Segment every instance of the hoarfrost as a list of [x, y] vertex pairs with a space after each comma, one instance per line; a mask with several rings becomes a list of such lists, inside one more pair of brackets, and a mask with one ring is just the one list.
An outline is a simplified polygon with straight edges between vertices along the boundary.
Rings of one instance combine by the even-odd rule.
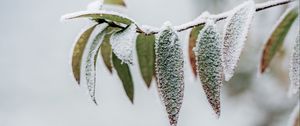
[[136, 25], [132, 24], [125, 29], [117, 32], [113, 34], [112, 35], [110, 39], [110, 44], [111, 42], [113, 52], [114, 52], [119, 59], [128, 64], [132, 64], [133, 58], [133, 49], [136, 32]]
[[116, 16], [120, 17], [124, 19], [127, 19], [135, 23], [136, 25], [137, 23], [135, 21], [126, 15], [113, 11], [105, 10], [88, 10], [84, 11], [80, 11], [72, 13], [66, 14], [62, 16], [61, 17], [61, 21], [64, 21], [80, 17], [86, 15], [84, 16], [91, 15], [109, 15]]
[[156, 63], [155, 61], [156, 69], [156, 75], [158, 83], [158, 90], [160, 97], [165, 105], [169, 120], [171, 126], [176, 126], [179, 115], [179, 113], [182, 103], [184, 90], [183, 69], [183, 52], [179, 40], [177, 33], [171, 26], [170, 22], [166, 22], [161, 29], [156, 39], [155, 45]]
[[156, 27], [145, 25], [143, 25], [140, 27], [142, 31], [146, 34], [150, 34], [154, 31], [159, 31], [159, 29], [155, 28]]
[[107, 24], [104, 24], [100, 26], [104, 29], [101, 29], [101, 30], [97, 35], [93, 41], [89, 46], [88, 48], [88, 52], [86, 61], [85, 72], [87, 83], [87, 87], [90, 95], [94, 103], [97, 104], [95, 97], [95, 93], [96, 77], [96, 67], [95, 60], [97, 60], [97, 50], [99, 47], [100, 46], [105, 34], [105, 29], [107, 26]]
[[220, 35], [217, 31], [216, 25], [215, 24], [212, 20], [208, 20], [205, 25], [203, 29], [199, 32], [198, 38], [196, 42], [196, 47], [193, 49], [195, 53], [196, 59], [197, 68], [197, 72], [200, 77], [201, 82], [207, 98], [210, 104], [218, 117], [220, 116], [220, 90], [222, 83], [223, 78], [222, 73], [223, 73], [222, 56], [222, 42], [220, 36]]
[[92, 1], [89, 5], [88, 3], [87, 10], [90, 11], [94, 11], [101, 10], [103, 5], [103, 0], [97, 0], [93, 2]]
[[295, 42], [293, 49], [292, 58], [291, 56], [290, 65], [289, 74], [291, 84], [290, 82], [290, 84], [289, 95], [291, 96], [299, 93], [300, 87], [300, 43], [299, 38], [300, 34], [299, 32]]
[[223, 36], [224, 44], [223, 51], [224, 49], [224, 57], [223, 55], [224, 61], [224, 70], [225, 80], [228, 82], [233, 75], [239, 59], [246, 40], [250, 25], [253, 18], [253, 16], [255, 12], [255, 4], [253, 0], [245, 2], [232, 10], [232, 14], [227, 18], [227, 23], [225, 26], [225, 31]]

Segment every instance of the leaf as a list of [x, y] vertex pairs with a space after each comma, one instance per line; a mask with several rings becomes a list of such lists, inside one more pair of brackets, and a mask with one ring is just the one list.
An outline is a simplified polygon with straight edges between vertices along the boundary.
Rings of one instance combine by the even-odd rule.
[[112, 46], [112, 49], [116, 56], [124, 62], [128, 64], [132, 64], [133, 58], [133, 46], [135, 38], [134, 39], [136, 32], [136, 27], [133, 23], [126, 28], [126, 29], [116, 32], [111, 35], [110, 42]]
[[210, 20], [206, 22], [205, 26], [200, 32], [198, 36], [198, 38], [196, 42], [196, 46], [194, 50], [196, 57], [198, 75], [199, 75], [203, 88], [206, 94], [206, 96], [210, 104], [218, 117], [220, 116], [220, 90], [222, 83], [223, 66], [222, 63], [222, 42], [220, 36], [220, 35], [217, 31], [216, 25], [211, 21]]
[[134, 87], [130, 71], [129, 66], [127, 64], [123, 63], [122, 62], [113, 52], [112, 54], [112, 59], [114, 67], [116, 70], [119, 77], [123, 84], [123, 86], [128, 98], [129, 98], [132, 103], [134, 103]]
[[200, 26], [198, 26], [194, 27], [190, 33], [189, 38], [189, 57], [193, 72], [194, 75], [197, 76], [197, 70], [196, 61], [195, 54], [193, 50], [194, 46], [195, 48], [197, 38], [200, 31], [204, 26], [202, 25]]
[[161, 98], [166, 108], [171, 126], [176, 126], [179, 114], [180, 109], [182, 104], [184, 90], [183, 61], [183, 53], [178, 37], [177, 32], [172, 28], [170, 23], [166, 22], [159, 33], [158, 37], [155, 42], [156, 66], [156, 75], [158, 82], [158, 91]]
[[148, 88], [149, 88], [152, 80], [152, 78], [154, 74], [154, 64], [155, 56], [154, 49], [155, 37], [156, 36], [152, 35], [139, 34], [136, 41], [136, 47], [139, 64], [140, 70], [143, 78]]
[[110, 72], [111, 74], [112, 72], [112, 61], [111, 63], [112, 50], [111, 46], [110, 41], [111, 34], [106, 34], [104, 37], [104, 39], [100, 47], [101, 54], [106, 67], [107, 67], [107, 68]]
[[101, 10], [97, 11], [82, 11], [69, 14], [62, 16], [62, 20], [76, 19], [79, 18], [89, 18], [93, 20], [97, 20], [102, 19], [111, 21], [128, 25], [134, 23], [134, 21], [125, 15], [116, 12], [110, 11]]
[[72, 59], [72, 68], [73, 74], [78, 84], [80, 84], [80, 80], [81, 66], [82, 59], [83, 53], [89, 38], [91, 35], [93, 31], [97, 25], [97, 24], [94, 25], [85, 30], [79, 34], [80, 36], [76, 39], [76, 43], [73, 50]]
[[252, 21], [254, 13], [255, 13], [255, 4], [253, 0], [245, 2], [244, 3], [233, 9], [232, 14], [227, 18], [227, 22], [225, 26], [225, 32], [223, 36], [224, 44], [223, 50], [224, 52], [224, 72], [225, 80], [228, 82], [233, 75], [238, 62], [241, 54], [244, 47], [244, 44], [246, 40], [250, 25]]
[[104, 4], [107, 4], [118, 5], [126, 7], [126, 5], [124, 1], [122, 0], [104, 0]]
[[299, 94], [300, 86], [300, 40], [299, 42], [300, 30], [298, 33], [297, 39], [296, 37], [295, 43], [293, 49], [292, 56], [290, 61], [289, 76], [290, 80], [291, 84], [290, 82], [290, 87], [289, 92], [290, 96], [293, 95]]
[[264, 47], [261, 60], [260, 63], [260, 72], [263, 73], [264, 73], [266, 69], [269, 65], [272, 59], [276, 53], [282, 46], [285, 38], [289, 30], [296, 18], [297, 18], [298, 14], [297, 8], [292, 8], [294, 9], [288, 9], [281, 17], [279, 21], [276, 25], [276, 26], [268, 40], [264, 46]]
[[96, 69], [97, 53], [98, 55], [97, 49], [99, 48], [105, 34], [105, 30], [107, 26], [107, 24], [103, 24], [101, 28], [102, 28], [101, 30], [96, 36], [91, 44], [89, 45], [88, 50], [88, 54], [86, 60], [85, 72], [87, 84], [88, 90], [91, 97], [95, 104], [97, 104], [95, 96], [95, 92], [96, 78]]

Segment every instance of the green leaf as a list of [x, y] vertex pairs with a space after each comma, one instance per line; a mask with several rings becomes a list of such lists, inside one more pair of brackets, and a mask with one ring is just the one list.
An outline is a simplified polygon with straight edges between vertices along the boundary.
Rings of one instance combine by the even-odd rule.
[[112, 34], [106, 34], [102, 43], [100, 47], [100, 49], [103, 60], [105, 64], [105, 65], [109, 71], [111, 74], [112, 72], [112, 64], [111, 60], [112, 52], [112, 48], [110, 42], [110, 38]]
[[139, 64], [140, 70], [143, 78], [148, 88], [150, 87], [151, 81], [154, 74], [154, 64], [155, 56], [154, 49], [155, 37], [156, 36], [152, 35], [139, 34], [137, 37], [136, 43], [136, 47]]
[[122, 0], [104, 0], [104, 4], [107, 4], [118, 5], [126, 7], [126, 5], [124, 1]]
[[195, 48], [197, 37], [198, 39], [198, 35], [200, 31], [204, 26], [205, 25], [200, 25], [202, 26], [198, 26], [194, 27], [190, 33], [189, 38], [189, 47], [188, 52], [189, 50], [188, 54], [189, 52], [189, 59], [191, 64], [192, 70], [194, 75], [197, 76], [197, 72], [196, 59], [195, 54], [193, 50], [194, 46]]
[[290, 28], [297, 17], [298, 15], [298, 9], [296, 8], [292, 8], [294, 9], [289, 9], [282, 15], [280, 19], [281, 19], [278, 23], [275, 29], [268, 40], [264, 47], [262, 57], [260, 63], [260, 72], [263, 73], [264, 73], [266, 69], [269, 65], [272, 59], [276, 53], [282, 46], [285, 38]]
[[134, 87], [132, 78], [129, 67], [126, 63], [121, 63], [123, 62], [119, 59], [118, 58], [113, 52], [112, 55], [112, 59], [114, 67], [117, 72], [118, 75], [123, 84], [123, 87], [126, 93], [128, 98], [129, 98], [132, 103], [134, 103]]
[[74, 19], [79, 18], [89, 18], [93, 20], [98, 20], [102, 19], [112, 21], [118, 23], [120, 23], [128, 25], [134, 23], [134, 21], [125, 15], [116, 12], [110, 11], [98, 10], [100, 11], [85, 11], [77, 12], [65, 15], [61, 18], [64, 20]]
[[80, 84], [80, 80], [81, 66], [83, 53], [88, 41], [88, 40], [96, 26], [98, 25], [96, 24], [92, 26], [85, 30], [84, 32], [80, 33], [80, 37], [76, 40], [75, 48], [74, 46], [72, 57], [72, 66], [73, 74], [78, 84]]

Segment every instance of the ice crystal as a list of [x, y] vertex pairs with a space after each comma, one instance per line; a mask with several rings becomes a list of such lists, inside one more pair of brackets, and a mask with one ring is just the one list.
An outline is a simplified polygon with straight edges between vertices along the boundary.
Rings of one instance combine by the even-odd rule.
[[156, 75], [158, 82], [158, 90], [161, 98], [166, 108], [171, 126], [176, 126], [183, 98], [184, 83], [183, 76], [183, 52], [178, 37], [177, 32], [172, 29], [171, 24], [167, 22], [161, 29], [155, 43], [156, 65]]
[[289, 95], [291, 95], [299, 93], [300, 87], [300, 49], [299, 32], [295, 42], [293, 49], [292, 58], [291, 56], [290, 65], [289, 74], [290, 80], [291, 82], [289, 91]]
[[112, 44], [112, 49], [113, 51], [120, 60], [123, 60], [121, 61], [128, 64], [132, 64], [133, 56], [133, 49], [136, 32], [136, 25], [132, 24], [125, 29], [120, 31], [113, 34], [112, 35], [110, 40], [111, 46]]
[[225, 31], [223, 36], [224, 44], [224, 69], [225, 81], [229, 81], [232, 76], [233, 76], [235, 68], [236, 67], [244, 45], [249, 29], [253, 16], [255, 12], [255, 3], [252, 1], [248, 1], [233, 9], [232, 13], [227, 19], [227, 23], [225, 26]]
[[210, 104], [217, 115], [219, 118], [220, 114], [220, 88], [222, 84], [222, 75], [223, 71], [222, 60], [222, 42], [220, 36], [221, 35], [217, 32], [216, 25], [211, 20], [207, 21], [204, 27], [200, 32], [198, 36], [198, 38], [196, 42], [196, 46], [194, 49], [197, 65], [197, 70], [198, 74], [200, 77], [201, 82], [207, 98]]
[[90, 45], [89, 44], [87, 57], [86, 59], [85, 72], [87, 84], [87, 87], [90, 95], [93, 101], [97, 104], [95, 97], [95, 92], [96, 78], [96, 66], [95, 62], [98, 50], [97, 52], [97, 50], [99, 47], [100, 46], [105, 34], [105, 29], [107, 26], [107, 25], [105, 24], [101, 25], [102, 29], [101, 30], [97, 35]]

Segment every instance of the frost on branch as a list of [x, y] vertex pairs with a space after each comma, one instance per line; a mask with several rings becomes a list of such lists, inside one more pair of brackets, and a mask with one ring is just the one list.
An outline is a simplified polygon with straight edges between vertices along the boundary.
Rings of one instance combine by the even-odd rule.
[[293, 49], [293, 51], [290, 63], [289, 75], [291, 83], [290, 84], [289, 95], [298, 94], [300, 89], [300, 47], [299, 34], [300, 34], [299, 32], [295, 42]]
[[196, 42], [196, 46], [194, 50], [196, 57], [197, 67], [197, 71], [199, 76], [204, 90], [206, 94], [208, 100], [213, 109], [219, 118], [220, 114], [220, 88], [222, 84], [222, 75], [223, 71], [222, 60], [222, 42], [219, 34], [217, 31], [216, 26], [213, 22], [209, 20], [206, 24], [204, 28], [199, 32], [198, 38]]
[[229, 81], [232, 76], [233, 76], [235, 68], [236, 67], [242, 51], [248, 32], [253, 16], [255, 12], [255, 5], [253, 1], [251, 0], [252, 1], [248, 1], [233, 9], [232, 13], [227, 19], [227, 23], [225, 26], [225, 31], [223, 36], [224, 44], [224, 69], [225, 81]]
[[156, 67], [156, 74], [158, 82], [158, 91], [162, 100], [165, 105], [168, 115], [171, 126], [176, 126], [183, 98], [184, 83], [183, 76], [183, 54], [181, 46], [179, 42], [178, 36], [176, 31], [171, 27], [170, 23], [166, 22], [163, 27], [159, 33], [158, 37], [156, 39], [155, 45], [156, 63], [155, 61]]
[[86, 79], [87, 83], [87, 87], [90, 95], [94, 103], [97, 104], [95, 97], [95, 93], [96, 77], [96, 65], [97, 55], [98, 51], [97, 51], [100, 46], [105, 34], [105, 29], [107, 26], [107, 24], [105, 24], [101, 25], [102, 29], [101, 30], [97, 35], [89, 46], [88, 48], [88, 52], [86, 60], [85, 71]]
[[117, 32], [113, 34], [112, 35], [110, 40], [111, 46], [112, 44], [112, 49], [115, 54], [119, 59], [128, 64], [132, 64], [133, 56], [133, 49], [136, 32], [136, 26], [133, 24], [131, 24], [125, 29]]

